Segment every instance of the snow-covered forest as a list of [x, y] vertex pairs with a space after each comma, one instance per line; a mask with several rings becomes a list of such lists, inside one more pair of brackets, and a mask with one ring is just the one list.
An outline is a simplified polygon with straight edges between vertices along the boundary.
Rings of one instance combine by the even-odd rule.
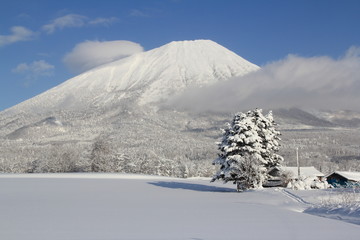
[[[116, 112], [104, 114], [82, 115], [78, 113], [61, 113], [52, 118], [45, 118], [41, 115], [37, 116], [32, 116], [22, 119], [15, 118], [5, 127], [1, 128], [1, 144], [0, 171], [21, 173], [30, 172], [87, 172], [91, 171], [157, 174], [167, 176], [187, 177], [196, 176], [212, 176], [216, 170], [212, 163], [218, 152], [216, 144], [220, 139], [222, 134], [220, 129], [225, 127], [227, 122], [231, 122], [232, 114], [196, 114], [164, 110], [153, 114], [138, 112]], [[325, 173], [329, 173], [335, 170], [360, 171], [360, 130], [353, 128], [311, 127], [303, 128], [285, 123], [286, 119], [279, 117], [274, 112], [274, 119], [279, 122], [278, 129], [282, 132], [279, 150], [279, 154], [284, 157], [284, 164], [288, 166], [296, 166], [296, 148], [299, 148], [300, 166], [313, 166]]]

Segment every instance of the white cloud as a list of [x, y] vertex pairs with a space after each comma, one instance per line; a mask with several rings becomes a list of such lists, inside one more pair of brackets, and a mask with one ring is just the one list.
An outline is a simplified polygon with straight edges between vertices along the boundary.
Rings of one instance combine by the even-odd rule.
[[106, 18], [102, 18], [98, 17], [100, 18], [95, 18], [94, 20], [90, 20], [88, 23], [91, 25], [101, 25], [108, 26], [113, 23], [119, 21], [119, 19], [115, 17]]
[[85, 71], [103, 64], [111, 62], [131, 55], [143, 51], [142, 46], [136, 43], [128, 41], [106, 41], [102, 42], [98, 41], [88, 41], [77, 44], [70, 53], [66, 54], [63, 61], [68, 68], [75, 73], [79, 73]]
[[55, 68], [54, 66], [50, 64], [43, 60], [38, 60], [40, 61], [34, 61], [30, 64], [26, 63], [22, 63], [16, 66], [12, 71], [14, 73], [22, 74], [26, 76], [26, 79], [31, 80], [37, 79], [37, 78], [45, 76], [51, 76], [53, 75], [53, 71]]
[[85, 16], [80, 15], [76, 14], [69, 14], [55, 19], [50, 23], [43, 26], [42, 28], [46, 33], [50, 34], [54, 32], [56, 31], [54, 30], [72, 27], [81, 27], [85, 25], [88, 18]]
[[2, 46], [10, 44], [21, 41], [28, 41], [34, 39], [36, 35], [36, 33], [24, 27], [20, 26], [15, 26], [11, 28], [11, 34], [9, 35], [0, 35], [0, 46]]
[[351, 47], [345, 56], [339, 59], [334, 59], [327, 56], [307, 58], [291, 55], [282, 60], [268, 64], [258, 71], [241, 78], [237, 78], [206, 88], [191, 90], [185, 93], [180, 97], [172, 101], [175, 106], [199, 111], [210, 110], [218, 111], [222, 110], [229, 111], [237, 111], [256, 107], [263, 108], [297, 107], [325, 109], [343, 109], [360, 110], [360, 48], [356, 47]]
[[55, 32], [55, 31], [59, 29], [79, 27], [83, 27], [89, 25], [99, 25], [108, 26], [113, 23], [119, 21], [119, 19], [115, 17], [103, 18], [99, 17], [94, 19], [91, 19], [85, 16], [76, 14], [69, 14], [55, 19], [50, 23], [43, 26], [42, 25], [42, 30], [49, 34], [51, 34]]
[[130, 12], [130, 16], [137, 17], [146, 17], [149, 16], [142, 11], [137, 9], [136, 9], [132, 9]]
[[131, 9], [129, 12], [129, 16], [133, 17], [146, 18], [160, 15], [162, 14], [162, 10], [158, 8], [146, 8], [142, 9]]
[[359, 58], [360, 56], [360, 47], [353, 46], [349, 48], [345, 55], [345, 58], [354, 58], [352, 57]]

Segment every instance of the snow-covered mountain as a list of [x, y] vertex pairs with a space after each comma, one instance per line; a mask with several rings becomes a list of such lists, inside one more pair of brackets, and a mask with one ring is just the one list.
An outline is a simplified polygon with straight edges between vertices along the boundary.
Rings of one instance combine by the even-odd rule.
[[[188, 41], [172, 42], [161, 47], [100, 66], [79, 75], [37, 96], [0, 113], [0, 171], [10, 172], [107, 171], [137, 172], [178, 176], [212, 174], [211, 160], [216, 153], [213, 143], [218, 134], [218, 127], [222, 126], [223, 116], [213, 115], [195, 115], [185, 112], [178, 112], [157, 107], [158, 103], [194, 87], [206, 86], [238, 76], [242, 76], [260, 68], [247, 61], [229, 50], [210, 40]], [[204, 161], [206, 167], [199, 167]]]
[[[233, 117], [231, 113], [197, 113], [158, 107], [158, 103], [194, 87], [207, 86], [258, 70], [259, 67], [247, 61], [229, 50], [210, 40], [172, 42], [159, 48], [144, 52], [98, 67], [73, 78], [37, 96], [0, 113], [0, 172], [53, 172], [76, 171], [109, 171], [154, 174], [173, 176], [211, 176], [216, 172], [210, 162], [217, 156], [216, 140], [221, 136], [220, 128]], [[344, 139], [344, 145], [350, 146], [344, 150], [333, 139], [340, 135], [336, 132], [321, 130], [325, 127], [332, 128], [334, 121], [343, 115], [329, 113], [325, 119], [319, 112], [311, 114], [298, 109], [283, 110], [274, 111], [275, 119], [285, 131], [283, 136], [284, 142], [281, 153], [289, 163], [293, 160], [294, 143], [313, 148], [306, 156], [306, 161], [316, 166], [312, 161], [320, 157], [329, 162], [322, 167], [331, 169], [332, 153], [322, 146], [331, 146], [331, 150], [343, 154], [339, 157], [360, 155], [357, 145], [352, 144], [360, 139]], [[356, 127], [359, 122], [357, 114], [343, 124], [350, 123]], [[314, 129], [320, 132], [303, 131], [301, 129]]]
[[204, 86], [228, 79], [235, 76], [241, 76], [259, 69], [259, 67], [247, 61], [233, 52], [210, 40], [197, 40], [193, 41], [186, 41], [172, 42], [156, 49], [136, 54], [131, 56], [96, 68], [81, 74], [48, 91], [18, 105], [11, 109], [11, 111], [23, 111], [36, 110], [41, 112], [57, 109], [68, 109], [98, 106], [103, 107], [121, 103], [129, 100], [140, 105], [157, 102], [180, 93], [186, 88]]

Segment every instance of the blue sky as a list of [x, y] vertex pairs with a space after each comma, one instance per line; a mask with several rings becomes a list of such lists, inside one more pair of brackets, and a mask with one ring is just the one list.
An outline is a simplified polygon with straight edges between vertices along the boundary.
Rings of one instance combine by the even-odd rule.
[[354, 0], [337, 1], [331, 0], [292, 1], [284, 0], [243, 1], [239, 0], [134, 0], [130, 1], [108, 0], [97, 1], [91, 0], [67, 0], [57, 1], [45, 0], [41, 1], [29, 0], [2, 0], [0, 11], [0, 110], [10, 107], [34, 96], [76, 75], [81, 69], [77, 72], [73, 61], [67, 61], [69, 54], [75, 55], [84, 42], [103, 43], [110, 41], [123, 40], [131, 42], [115, 42], [125, 50], [134, 51], [148, 50], [176, 40], [211, 39], [250, 61], [261, 66], [286, 58], [290, 53], [306, 58], [317, 56], [327, 56], [335, 60], [344, 56], [350, 47], [360, 47], [360, 1]]

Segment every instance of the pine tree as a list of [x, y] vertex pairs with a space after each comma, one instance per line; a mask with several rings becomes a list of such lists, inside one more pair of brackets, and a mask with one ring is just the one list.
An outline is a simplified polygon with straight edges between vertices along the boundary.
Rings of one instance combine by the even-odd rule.
[[238, 191], [251, 188], [257, 188], [262, 187], [263, 182], [268, 178], [267, 172], [272, 168], [280, 165], [283, 160], [281, 156], [276, 153], [279, 149], [280, 132], [275, 129], [275, 125], [271, 110], [265, 117], [262, 113], [262, 109], [257, 109], [244, 113], [239, 113], [235, 114], [232, 123], [227, 125], [226, 129], [223, 130], [223, 136], [222, 141], [217, 145], [220, 152], [218, 157], [212, 164], [220, 165], [220, 169], [211, 181], [220, 179], [225, 182], [232, 181], [237, 184]]

